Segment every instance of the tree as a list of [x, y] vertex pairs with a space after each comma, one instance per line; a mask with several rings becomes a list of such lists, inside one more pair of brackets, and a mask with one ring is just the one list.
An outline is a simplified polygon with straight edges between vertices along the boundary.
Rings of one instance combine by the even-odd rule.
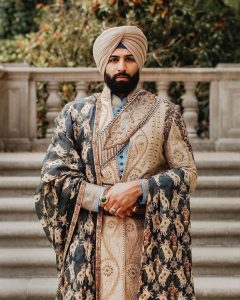
[[103, 29], [114, 26], [127, 24], [139, 26], [145, 33], [149, 42], [149, 52], [146, 66], [154, 67], [191, 66], [211, 67], [220, 62], [232, 62], [239, 61], [240, 54], [238, 51], [240, 43], [240, 37], [237, 33], [240, 29], [240, 22], [235, 10], [220, 0], [157, 0], [134, 0], [128, 1], [122, 0], [80, 1], [74, 0], [62, 1], [58, 0], [55, 6], [45, 6], [43, 16], [40, 26], [40, 31], [32, 35], [27, 50], [27, 58], [30, 63], [39, 66], [88, 66], [93, 65], [92, 51], [92, 45], [96, 37]]
[[27, 1], [19, 0], [0, 0], [0, 39], [8, 39], [20, 34], [25, 34], [30, 32], [37, 31], [38, 27], [34, 20], [37, 10], [43, 5], [48, 4], [53, 1], [44, 0], [38, 1], [40, 0], [31, 0]]
[[53, 2], [53, 0], [30, 0], [26, 1], [22, 0], [0, 0], [0, 62], [23, 62], [25, 54], [23, 50], [25, 43], [25, 35], [30, 32], [38, 31], [38, 26], [34, 19], [38, 16], [40, 18], [41, 8], [45, 5]]

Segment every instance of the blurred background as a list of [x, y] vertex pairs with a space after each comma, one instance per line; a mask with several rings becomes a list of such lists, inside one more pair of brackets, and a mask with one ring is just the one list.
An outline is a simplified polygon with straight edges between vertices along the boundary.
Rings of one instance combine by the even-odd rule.
[[[235, 63], [240, 61], [240, 0], [158, 0], [152, 1], [134, 0], [130, 1], [120, 0], [105, 1], [101, 0], [96, 1], [80, 0], [27, 0], [0, 0], [0, 63], [25, 63], [38, 67], [95, 67], [92, 52], [92, 46], [95, 39], [103, 30], [109, 27], [128, 24], [140, 27], [146, 35], [149, 42], [149, 51], [145, 67], [158, 67], [162, 68], [177, 67], [215, 67], [219, 63]], [[197, 130], [198, 136], [204, 138], [209, 137], [209, 89], [208, 84], [198, 84], [196, 91], [199, 109]], [[38, 83], [38, 99], [37, 103], [38, 119], [37, 137], [41, 138], [45, 137], [47, 124], [45, 103], [47, 98], [46, 84]], [[172, 82], [169, 88], [168, 93], [174, 102], [182, 106], [183, 84]], [[66, 83], [60, 87], [62, 105], [76, 97], [76, 90], [72, 84]], [[100, 90], [103, 85], [94, 83], [94, 85], [90, 85], [88, 93]], [[146, 83], [145, 87], [156, 92], [155, 84]]]

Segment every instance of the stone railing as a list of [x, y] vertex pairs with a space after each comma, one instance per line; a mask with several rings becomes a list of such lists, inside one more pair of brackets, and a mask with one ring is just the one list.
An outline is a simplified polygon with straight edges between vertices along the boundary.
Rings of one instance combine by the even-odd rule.
[[[156, 82], [157, 93], [160, 97], [171, 100], [168, 95], [168, 89], [171, 82], [182, 82], [184, 86], [183, 105], [184, 110], [183, 114], [188, 130], [189, 136], [192, 140], [194, 147], [200, 150], [240, 150], [240, 103], [239, 99], [240, 93], [240, 65], [220, 65], [216, 68], [178, 68], [174, 69], [154, 68], [148, 68], [144, 69], [141, 75], [140, 84], [144, 82]], [[95, 68], [37, 68], [21, 65], [4, 65], [0, 67], [0, 95], [1, 99], [0, 114], [0, 151], [21, 151], [38, 150], [41, 143], [36, 137], [36, 84], [39, 82], [48, 82], [48, 98], [46, 102], [47, 109], [47, 113], [46, 117], [49, 124], [47, 131], [47, 139], [52, 135], [54, 119], [61, 110], [61, 102], [59, 94], [59, 82], [74, 82], [76, 85], [77, 97], [84, 97], [88, 88], [89, 83], [102, 81], [102, 77]], [[209, 102], [210, 118], [209, 139], [203, 140], [197, 137], [196, 130], [198, 119], [198, 103], [195, 93], [196, 86], [200, 82], [206, 82], [210, 83], [210, 95]]]

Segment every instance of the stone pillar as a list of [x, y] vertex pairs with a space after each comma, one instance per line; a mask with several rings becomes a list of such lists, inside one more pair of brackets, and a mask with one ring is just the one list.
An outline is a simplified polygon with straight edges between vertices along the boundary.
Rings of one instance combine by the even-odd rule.
[[48, 125], [46, 137], [48, 138], [52, 136], [54, 129], [55, 126], [54, 121], [56, 117], [57, 117], [61, 110], [61, 100], [59, 96], [59, 83], [57, 82], [49, 82], [47, 86], [49, 94], [49, 95], [46, 102], [47, 109], [46, 118], [48, 122]]
[[76, 83], [76, 88], [77, 94], [75, 99], [77, 100], [78, 99], [83, 99], [87, 96], [86, 93], [88, 86], [88, 84], [84, 81], [80, 81]]
[[[4, 87], [2, 78], [4, 74], [4, 69], [2, 65], [0, 65], [0, 94], [2, 95], [2, 99], [4, 99], [3, 90], [4, 92]], [[0, 132], [2, 127], [3, 129], [4, 124], [3, 123], [3, 112], [4, 112], [1, 108], [1, 107], [3, 104], [0, 106]], [[4, 143], [0, 135], [0, 152], [4, 151]]]
[[197, 83], [195, 82], [184, 82], [185, 92], [183, 96], [183, 102], [182, 102], [184, 109], [183, 117], [185, 121], [187, 128], [188, 134], [190, 138], [197, 138], [196, 127], [197, 129], [198, 119], [198, 103], [197, 99], [195, 95], [195, 91]]
[[[214, 139], [215, 141], [216, 150], [221, 151], [240, 151], [240, 116], [239, 118], [240, 110], [240, 77], [233, 80], [221, 80], [217, 82], [212, 82], [210, 89], [210, 138]], [[222, 68], [223, 70], [227, 68], [238, 68], [240, 71], [240, 64], [219, 64], [216, 68]]]
[[171, 100], [168, 94], [168, 90], [169, 88], [170, 82], [164, 81], [158, 81], [156, 82], [157, 92], [158, 96], [162, 99], [171, 101]]
[[30, 80], [29, 82], [30, 74], [26, 64], [5, 64], [1, 69], [1, 73], [4, 72], [4, 75], [1, 80], [0, 87], [1, 100], [0, 113], [0, 139], [5, 151], [27, 151], [31, 150], [31, 139], [36, 136], [36, 132], [34, 129], [36, 125], [36, 121], [34, 119], [34, 113], [36, 116], [36, 109], [33, 113], [34, 106], [31, 102], [36, 100], [31, 98], [30, 91]]

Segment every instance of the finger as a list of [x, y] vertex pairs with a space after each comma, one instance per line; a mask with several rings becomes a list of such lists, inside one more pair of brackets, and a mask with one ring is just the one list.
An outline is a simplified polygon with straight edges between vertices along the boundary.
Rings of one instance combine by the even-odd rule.
[[130, 218], [133, 214], [134, 213], [130, 210], [127, 210], [126, 213]]
[[115, 213], [114, 215], [117, 216], [121, 218], [125, 218], [126, 217], [124, 213], [120, 214]]
[[109, 198], [105, 206], [104, 207], [105, 210], [108, 211], [113, 207], [114, 203], [114, 201], [110, 199]]
[[125, 211], [128, 209], [125, 207], [119, 207], [116, 213], [120, 214], [125, 213]]
[[101, 201], [101, 206], [104, 208], [109, 200], [110, 198], [110, 191], [109, 193], [110, 188], [106, 188], [106, 190], [105, 190], [103, 195], [102, 195], [101, 199], [103, 199], [103, 201]]
[[[101, 200], [100, 205], [104, 208], [106, 205], [109, 199], [105, 196], [106, 197], [102, 197]], [[104, 201], [104, 199], [105, 199], [105, 200]]]
[[115, 215], [115, 214], [117, 210], [118, 209], [113, 206], [109, 211], [110, 214]]

